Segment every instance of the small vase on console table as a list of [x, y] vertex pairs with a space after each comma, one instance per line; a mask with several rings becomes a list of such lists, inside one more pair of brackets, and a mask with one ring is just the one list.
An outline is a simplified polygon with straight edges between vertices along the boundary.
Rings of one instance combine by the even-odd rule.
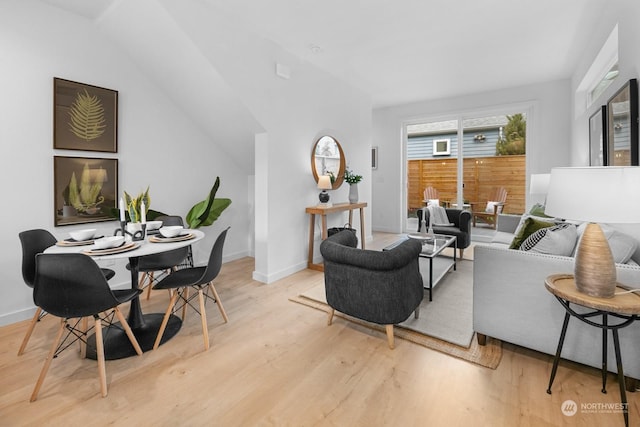
[[350, 203], [357, 203], [358, 201], [358, 188], [357, 184], [350, 184], [349, 189], [349, 194], [348, 198]]

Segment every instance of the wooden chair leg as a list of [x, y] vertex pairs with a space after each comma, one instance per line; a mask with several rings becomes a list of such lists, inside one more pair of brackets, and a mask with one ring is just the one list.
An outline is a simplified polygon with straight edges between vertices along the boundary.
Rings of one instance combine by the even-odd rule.
[[228, 317], [220, 299], [220, 298], [212, 282], [208, 284], [213, 294], [217, 304], [225, 323], [228, 323]]
[[335, 311], [333, 308], [329, 310], [328, 315], [327, 325], [330, 326], [332, 323], [333, 318], [335, 313]]
[[209, 350], [209, 338], [207, 322], [204, 295], [202, 289], [198, 289], [198, 297], [200, 305], [200, 312], [201, 320], [203, 335], [205, 350]]
[[83, 317], [81, 321], [81, 328], [83, 336], [83, 339], [79, 340], [80, 346], [80, 356], [82, 359], [86, 358], [86, 339], [88, 328], [88, 319], [87, 317]]
[[392, 325], [387, 325], [385, 326], [388, 343], [390, 349], [394, 349], [394, 335], [393, 331], [394, 329], [394, 325], [390, 324]]
[[36, 400], [51, 363], [55, 355], [57, 347], [60, 341], [65, 330], [66, 323], [65, 319], [60, 319], [60, 325], [58, 329], [58, 332], [48, 355], [46, 359], [40, 374], [30, 398], [30, 402], [34, 402]]
[[146, 278], [147, 276], [149, 282], [147, 286], [146, 300], [149, 300], [150, 298], [152, 287], [154, 276], [154, 272], [148, 272], [150, 273], [146, 273]]
[[143, 353], [140, 346], [123, 314], [118, 307], [115, 307], [114, 310], [117, 317], [121, 325], [129, 339], [137, 354], [140, 355]]
[[178, 295], [177, 290], [170, 290], [170, 294], [171, 296], [170, 300], [169, 305], [166, 311], [153, 347], [154, 350], [157, 349], [160, 344], [162, 337], [167, 325], [170, 316], [171, 316], [173, 308], [176, 302]]
[[18, 352], [18, 356], [23, 354], [34, 329], [36, 325], [40, 318], [42, 312], [42, 308], [38, 307], [29, 325], [20, 347]]
[[102, 397], [106, 397], [108, 393], [107, 387], [106, 376], [106, 371], [104, 351], [104, 344], [102, 330], [102, 325], [100, 317], [97, 315], [94, 316], [95, 322], [95, 330], [96, 348], [98, 367], [100, 384], [101, 392]]
[[187, 305], [189, 305], [185, 302], [188, 301], [189, 297], [190, 286], [189, 287], [183, 288], [182, 293], [183, 291], [183, 296], [185, 303], [182, 308], [182, 322], [184, 322], [186, 318], [187, 309]]
[[420, 310], [420, 306], [419, 306], [415, 309], [414, 314], [414, 318], [417, 319], [419, 318]]
[[459, 249], [459, 259], [461, 260], [463, 259], [464, 249], [460, 248], [462, 249]]

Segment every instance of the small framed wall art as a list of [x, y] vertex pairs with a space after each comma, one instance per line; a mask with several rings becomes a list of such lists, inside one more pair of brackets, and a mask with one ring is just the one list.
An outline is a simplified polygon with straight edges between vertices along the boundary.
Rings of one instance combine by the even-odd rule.
[[118, 159], [94, 158], [54, 156], [54, 217], [56, 226], [107, 221], [116, 219], [112, 216], [112, 209], [117, 209], [118, 181]]
[[371, 166], [374, 170], [378, 168], [378, 147], [376, 146], [371, 148]]
[[54, 149], [60, 149], [117, 153], [117, 123], [118, 91], [57, 78], [54, 78]]

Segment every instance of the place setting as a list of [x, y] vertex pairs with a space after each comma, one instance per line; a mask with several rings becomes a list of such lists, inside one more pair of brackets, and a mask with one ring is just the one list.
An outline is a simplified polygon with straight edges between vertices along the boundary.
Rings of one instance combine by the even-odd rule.
[[110, 236], [95, 240], [92, 247], [84, 250], [82, 252], [88, 255], [96, 256], [97, 255], [107, 255], [125, 252], [133, 250], [140, 246], [140, 244], [132, 241], [126, 242], [124, 236]]
[[66, 239], [56, 242], [57, 246], [69, 247], [78, 246], [86, 246], [94, 244], [95, 241], [105, 236], [100, 235], [95, 237], [96, 229], [83, 229], [69, 232], [70, 237]]
[[150, 236], [148, 240], [152, 243], [165, 243], [178, 242], [192, 239], [196, 236], [187, 230], [185, 230], [183, 226], [164, 226], [159, 229], [159, 234], [157, 235]]

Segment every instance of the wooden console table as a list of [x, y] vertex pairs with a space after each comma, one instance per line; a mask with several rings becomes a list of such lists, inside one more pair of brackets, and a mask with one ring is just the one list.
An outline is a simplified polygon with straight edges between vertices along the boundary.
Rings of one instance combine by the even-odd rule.
[[313, 263], [314, 249], [314, 238], [315, 216], [320, 214], [322, 222], [322, 240], [326, 239], [328, 235], [327, 228], [327, 215], [347, 211], [349, 212], [349, 224], [353, 225], [353, 210], [360, 209], [360, 224], [361, 236], [360, 240], [362, 249], [365, 249], [364, 209], [367, 205], [366, 201], [358, 203], [337, 203], [330, 207], [326, 207], [319, 205], [306, 208], [306, 213], [310, 214], [309, 239], [308, 262], [307, 268], [320, 271], [324, 271], [324, 265]]

